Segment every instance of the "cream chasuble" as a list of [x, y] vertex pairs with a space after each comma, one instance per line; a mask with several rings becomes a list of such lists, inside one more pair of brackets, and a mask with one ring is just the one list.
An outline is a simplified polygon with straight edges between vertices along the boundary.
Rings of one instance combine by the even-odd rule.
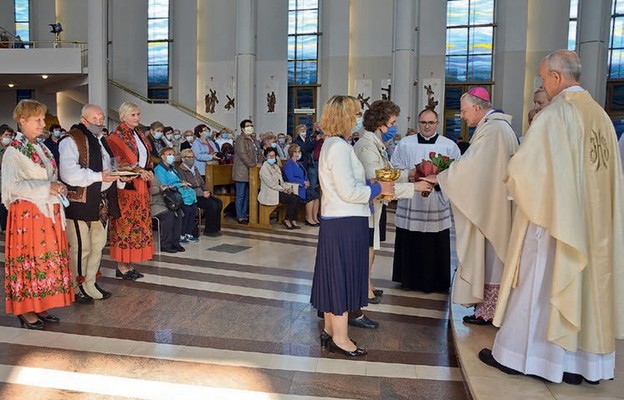
[[452, 302], [466, 306], [481, 303], [484, 298], [485, 270], [485, 240], [490, 241], [499, 260], [505, 259], [512, 222], [512, 203], [509, 199], [504, 183], [509, 160], [518, 148], [518, 140], [510, 124], [511, 116], [496, 111], [485, 116], [477, 126], [467, 151], [445, 171], [438, 175], [438, 183], [451, 202], [455, 222], [458, 265], [453, 284]]
[[560, 94], [553, 99], [552, 103], [538, 114], [526, 135], [522, 145], [509, 164], [507, 186], [517, 206], [494, 322], [499, 327], [503, 319], [511, 289], [517, 285], [523, 243], [529, 222], [545, 228], [556, 241], [547, 333], [547, 340], [571, 352], [579, 350], [597, 354], [607, 354], [615, 351], [615, 338], [624, 338], [624, 237], [623, 233], [624, 211], [623, 175], [616, 136], [610, 119], [605, 112], [591, 97], [587, 91], [568, 91]]

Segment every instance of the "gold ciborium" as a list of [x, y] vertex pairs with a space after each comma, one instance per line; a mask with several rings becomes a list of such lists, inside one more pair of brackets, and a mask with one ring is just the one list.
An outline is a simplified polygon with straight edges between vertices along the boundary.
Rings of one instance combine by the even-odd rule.
[[[397, 180], [400, 176], [401, 171], [400, 169], [386, 168], [381, 169], [376, 169], [375, 173], [377, 180], [383, 182], [393, 182]], [[383, 200], [389, 200], [387, 201], [395, 200], [395, 197], [390, 195], [384, 195], [380, 197]]]

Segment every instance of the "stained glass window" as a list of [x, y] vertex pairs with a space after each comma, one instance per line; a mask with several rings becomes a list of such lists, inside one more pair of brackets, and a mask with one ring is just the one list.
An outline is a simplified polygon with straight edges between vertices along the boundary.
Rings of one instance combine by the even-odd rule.
[[169, 46], [170, 42], [169, 17], [169, 0], [149, 0], [148, 7], [148, 69], [147, 74], [148, 98], [153, 99], [169, 99]]
[[15, 0], [14, 3], [15, 31], [15, 37], [19, 36], [23, 42], [30, 42], [30, 7], [29, 0]]
[[606, 110], [614, 122], [618, 137], [624, 133], [624, 0], [613, 0], [612, 5], [608, 59], [608, 74], [607, 91]]
[[576, 48], [577, 24], [578, 20], [579, 0], [571, 0], [570, 3], [569, 29], [568, 34], [568, 50], [574, 51]]

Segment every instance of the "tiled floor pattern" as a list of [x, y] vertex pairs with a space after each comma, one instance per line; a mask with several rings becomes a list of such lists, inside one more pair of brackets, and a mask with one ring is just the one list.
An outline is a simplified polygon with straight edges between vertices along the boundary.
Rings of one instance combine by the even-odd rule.
[[221, 238], [201, 238], [200, 242], [187, 245], [187, 252], [173, 255], [159, 255], [137, 267], [146, 277], [133, 283], [113, 278], [115, 265], [106, 255], [102, 265], [102, 286], [114, 293], [113, 298], [90, 305], [75, 305], [54, 311], [63, 321], [38, 332], [21, 329], [13, 316], [0, 313], [0, 399], [107, 399], [130, 398], [155, 399], [470, 399], [451, 341], [447, 295], [401, 291], [390, 279], [393, 248], [394, 230], [389, 230], [388, 242], [377, 255], [373, 275], [376, 285], [385, 291], [382, 304], [367, 307], [366, 314], [382, 324], [378, 330], [350, 329], [351, 337], [370, 352], [364, 359], [348, 360], [320, 349], [318, 338], [322, 324], [309, 304], [309, 297], [315, 252], [317, 228], [306, 227], [295, 232], [278, 229], [272, 232], [225, 228]]

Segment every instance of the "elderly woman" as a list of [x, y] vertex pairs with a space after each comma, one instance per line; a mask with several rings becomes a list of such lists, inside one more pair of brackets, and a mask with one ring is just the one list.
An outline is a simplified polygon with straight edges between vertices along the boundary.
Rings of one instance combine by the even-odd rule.
[[205, 175], [206, 163], [213, 161], [217, 164], [221, 158], [221, 154], [219, 151], [219, 147], [214, 140], [214, 134], [207, 125], [201, 124], [194, 128], [195, 135], [199, 138], [192, 143], [192, 148], [195, 158], [195, 165], [203, 176]]
[[198, 207], [202, 209], [206, 214], [206, 224], [204, 232], [204, 236], [216, 237], [221, 236], [220, 230], [221, 228], [221, 215], [223, 203], [220, 199], [213, 197], [211, 192], [207, 188], [205, 182], [198, 169], [194, 164], [194, 153], [189, 149], [181, 151], [180, 155], [182, 162], [177, 170], [182, 181], [188, 182], [196, 194]]
[[296, 215], [299, 202], [299, 197], [289, 189], [285, 187], [281, 171], [277, 163], [276, 151], [272, 146], [264, 150], [264, 155], [266, 159], [259, 171], [261, 186], [258, 198], [260, 204], [272, 206], [281, 203], [286, 207], [286, 214], [282, 224], [288, 229], [297, 229], [301, 228], [296, 224]]
[[119, 116], [122, 123], [108, 137], [107, 142], [120, 168], [132, 168], [138, 175], [133, 179], [127, 182], [124, 189], [118, 190], [118, 199], [121, 216], [117, 218], [111, 218], [109, 231], [110, 245], [110, 258], [118, 262], [116, 277], [126, 280], [135, 280], [144, 276], [136, 270], [130, 264], [152, 259], [154, 248], [150, 210], [150, 202], [149, 183], [153, 178], [153, 166], [150, 155], [151, 147], [148, 140], [138, 128], [141, 116], [140, 110], [136, 104], [129, 102], [123, 102], [119, 109]]
[[163, 191], [169, 188], [169, 186], [164, 185], [159, 181], [157, 176], [155, 176], [150, 189], [151, 199], [151, 216], [158, 219], [160, 226], [160, 247], [162, 252], [171, 253], [183, 252], [186, 250], [180, 245], [180, 240], [182, 229], [182, 222], [183, 216], [181, 210], [173, 211], [168, 209], [163, 198]]
[[298, 145], [294, 144], [289, 147], [288, 152], [289, 158], [283, 167], [283, 171], [286, 181], [298, 184], [298, 195], [301, 200], [306, 203], [306, 225], [313, 226], [319, 226], [318, 216], [320, 205], [319, 195], [317, 189], [310, 186], [309, 179], [305, 168], [299, 160], [301, 159], [301, 151]]
[[394, 195], [394, 182], [366, 182], [365, 171], [348, 141], [353, 133], [362, 129], [362, 115], [359, 101], [351, 96], [334, 96], [327, 101], [322, 117], [321, 122], [326, 138], [320, 154], [319, 163], [319, 174], [323, 194], [321, 202], [321, 221], [311, 295], [311, 304], [324, 314], [324, 330], [320, 336], [322, 348], [328, 346], [331, 352], [337, 352], [349, 357], [356, 357], [366, 355], [367, 351], [358, 347], [350, 339], [348, 333], [348, 312], [355, 311], [367, 305], [368, 255], [368, 218], [370, 214], [369, 202], [381, 194]]
[[42, 135], [45, 122], [46, 106], [33, 100], [21, 100], [14, 111], [13, 118], [19, 125], [20, 131], [7, 147], [2, 160], [2, 202], [8, 209], [7, 234], [5, 244], [5, 271], [6, 313], [18, 315], [21, 325], [29, 329], [43, 329], [45, 322], [59, 322], [58, 318], [48, 313], [49, 309], [70, 305], [74, 299], [74, 293], [68, 257], [68, 244], [65, 229], [65, 220], [62, 202], [66, 201], [67, 188], [57, 180], [57, 166], [52, 153], [36, 139]]
[[[393, 137], [396, 132], [395, 122], [400, 112], [400, 107], [390, 100], [379, 100], [372, 103], [364, 115], [363, 124], [365, 131], [360, 134], [360, 138], [354, 146], [354, 152], [364, 167], [366, 178], [373, 179], [377, 176], [374, 172], [378, 169], [391, 168], [390, 163], [384, 142]], [[374, 200], [373, 205], [373, 214], [369, 219], [369, 266], [368, 293], [369, 303], [378, 304], [383, 291], [375, 289], [370, 278], [375, 256], [375, 250], [380, 250], [380, 242], [385, 241], [386, 231], [386, 208], [382, 200]], [[431, 192], [432, 185], [424, 181], [413, 183], [408, 182], [409, 170], [403, 170], [401, 175], [395, 187], [395, 197], [409, 199], [414, 198], [414, 191]]]
[[174, 150], [170, 147], [166, 147], [161, 152], [161, 162], [156, 167], [154, 171], [155, 175], [163, 185], [175, 187], [179, 190], [183, 199], [182, 213], [183, 211], [182, 228], [182, 232], [180, 238], [180, 243], [188, 243], [189, 240], [198, 241], [199, 239], [193, 235], [195, 220], [198, 210], [196, 193], [192, 188], [190, 183], [182, 180], [178, 172], [174, 167], [175, 157]]

